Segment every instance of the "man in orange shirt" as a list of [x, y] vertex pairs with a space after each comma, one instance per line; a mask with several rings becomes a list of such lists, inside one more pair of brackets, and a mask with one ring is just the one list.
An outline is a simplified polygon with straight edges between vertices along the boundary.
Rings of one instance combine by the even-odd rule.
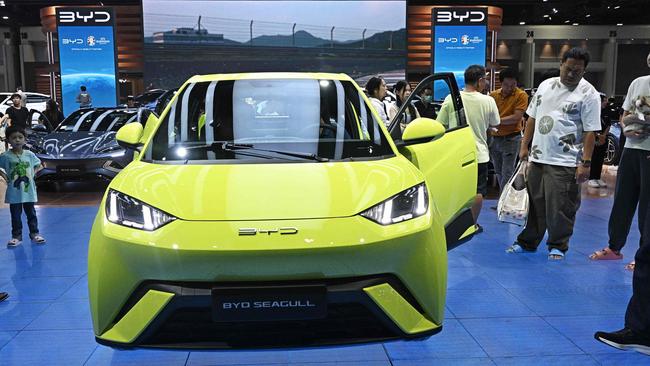
[[522, 137], [521, 132], [523, 129], [523, 115], [527, 108], [528, 104], [528, 95], [522, 90], [517, 87], [517, 76], [512, 69], [505, 69], [500, 71], [499, 78], [502, 87], [490, 93], [490, 96], [494, 98], [500, 115], [500, 124], [497, 128], [492, 130], [492, 141], [490, 145], [490, 158], [492, 162], [496, 173], [500, 188], [501, 190], [514, 173], [515, 165], [519, 150]]

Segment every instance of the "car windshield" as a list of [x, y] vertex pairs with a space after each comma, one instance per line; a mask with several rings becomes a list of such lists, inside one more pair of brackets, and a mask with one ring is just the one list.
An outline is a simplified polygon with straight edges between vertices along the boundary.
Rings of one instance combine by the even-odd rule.
[[76, 111], [69, 115], [61, 124], [56, 131], [61, 132], [95, 132], [116, 131], [127, 123], [134, 122], [137, 118], [137, 110], [115, 110], [111, 109], [107, 110], [101, 110], [87, 109]]
[[135, 101], [141, 104], [146, 104], [154, 101], [162, 95], [166, 91], [163, 90], [148, 92], [145, 93], [135, 97]]
[[268, 162], [349, 160], [386, 158], [393, 155], [393, 151], [373, 115], [369, 106], [352, 83], [348, 81], [317, 79], [245, 79], [191, 83], [179, 92], [161, 122], [144, 155], [146, 161], [166, 162], [175, 161], [186, 163], [194, 161], [247, 160]]

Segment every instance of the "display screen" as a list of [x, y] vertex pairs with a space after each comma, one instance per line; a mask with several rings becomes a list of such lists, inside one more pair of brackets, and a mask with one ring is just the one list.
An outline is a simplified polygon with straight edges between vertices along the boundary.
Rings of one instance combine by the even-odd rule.
[[[112, 22], [108, 20], [104, 21], [105, 16], [112, 18], [112, 10], [105, 8], [84, 8], [85, 13], [74, 11], [66, 11], [70, 8], [57, 9], [59, 60], [60, 65], [63, 111], [66, 116], [70, 114], [81, 107], [111, 107], [117, 105], [117, 84], [114, 31]], [[82, 85], [87, 91], [81, 91]]]
[[219, 1], [143, 0], [145, 55], [145, 87], [168, 89], [178, 87], [192, 75], [243, 72], [324, 72], [345, 73], [356, 79], [364, 80], [376, 75], [395, 75], [398, 79], [404, 79], [406, 56], [406, 1]]
[[[467, 67], [474, 64], [485, 65], [486, 55], [487, 14], [484, 8], [449, 8], [439, 9], [433, 8], [433, 72], [453, 72], [460, 89], [464, 87], [464, 72]], [[443, 97], [450, 90], [444, 85], [440, 84], [439, 90], [434, 90], [435, 98]]]

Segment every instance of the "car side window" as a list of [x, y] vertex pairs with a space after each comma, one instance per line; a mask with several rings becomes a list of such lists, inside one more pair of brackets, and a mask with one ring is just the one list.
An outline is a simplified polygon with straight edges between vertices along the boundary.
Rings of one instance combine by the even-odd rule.
[[391, 122], [391, 134], [394, 139], [400, 139], [403, 132], [407, 125], [417, 118], [428, 118], [436, 120], [445, 126], [445, 130], [452, 130], [464, 125], [464, 115], [459, 109], [458, 95], [454, 99], [453, 89], [447, 80], [443, 78], [432, 78], [429, 80], [426, 79], [415, 87], [412, 94], [408, 97], [404, 105], [400, 106], [400, 111]]

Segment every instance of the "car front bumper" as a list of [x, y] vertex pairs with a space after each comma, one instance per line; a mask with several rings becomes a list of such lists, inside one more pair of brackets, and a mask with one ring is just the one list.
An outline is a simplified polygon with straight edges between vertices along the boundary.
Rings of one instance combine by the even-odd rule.
[[[89, 250], [89, 291], [94, 330], [98, 342], [114, 346], [197, 347], [223, 347], [327, 344], [428, 336], [439, 331], [442, 325], [446, 292], [447, 256], [444, 231], [431, 214], [390, 226], [381, 226], [359, 216], [327, 219], [256, 221], [190, 221], [176, 220], [152, 232], [139, 231], [107, 222], [102, 205], [94, 223]], [[290, 294], [306, 287], [317, 287], [324, 291], [327, 311], [319, 318], [275, 320], [271, 318], [253, 321], [214, 320], [215, 297], [223, 290], [236, 290], [248, 294], [283, 288], [281, 292]], [[296, 235], [274, 235], [238, 236], [239, 227], [297, 227]]]
[[57, 181], [78, 181], [94, 179], [104, 179], [109, 180], [115, 177], [124, 167], [126, 164], [118, 159], [113, 159], [108, 156], [103, 158], [73, 159], [60, 159], [40, 158], [44, 168], [35, 175], [38, 182]]

